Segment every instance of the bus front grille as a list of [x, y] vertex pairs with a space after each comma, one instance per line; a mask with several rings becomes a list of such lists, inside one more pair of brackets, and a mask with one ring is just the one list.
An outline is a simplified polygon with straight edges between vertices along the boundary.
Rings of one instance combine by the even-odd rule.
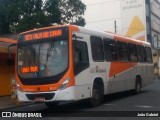
[[35, 100], [37, 98], [45, 98], [45, 100], [49, 100], [53, 99], [54, 95], [56, 94], [54, 93], [40, 93], [38, 94], [26, 94], [26, 97], [30, 100]]

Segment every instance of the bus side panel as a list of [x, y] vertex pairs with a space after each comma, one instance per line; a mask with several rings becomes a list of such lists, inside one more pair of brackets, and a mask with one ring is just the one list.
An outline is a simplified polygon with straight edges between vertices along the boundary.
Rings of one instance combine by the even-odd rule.
[[76, 94], [75, 92], [76, 98], [77, 100], [86, 99], [84, 98], [89, 98], [91, 95], [91, 85], [90, 81], [89, 77], [90, 79], [89, 74], [89, 69], [87, 69], [83, 71], [75, 77], [75, 86], [76, 92], [75, 90]]
[[[131, 79], [131, 75], [132, 71], [134, 71], [135, 68], [134, 67], [129, 64], [131, 63], [125, 62], [127, 63], [116, 62], [111, 64], [115, 64], [115, 65], [111, 66], [110, 71], [111, 72], [112, 71], [111, 69], [115, 69], [114, 70], [114, 74], [112, 74], [110, 73], [111, 77], [110, 75], [110, 78], [107, 83], [107, 88], [111, 88], [109, 89], [107, 89], [107, 93], [114, 93], [124, 91], [129, 90], [134, 88], [134, 84], [135, 80]], [[135, 77], [136, 75], [134, 74], [133, 76]], [[115, 68], [113, 67], [115, 66]], [[118, 69], [120, 70], [117, 70]]]
[[146, 71], [141, 74], [144, 76], [145, 76], [143, 82], [142, 87], [144, 87], [148, 85], [149, 85], [154, 82], [154, 65], [152, 64], [148, 64], [145, 66], [146, 70]]

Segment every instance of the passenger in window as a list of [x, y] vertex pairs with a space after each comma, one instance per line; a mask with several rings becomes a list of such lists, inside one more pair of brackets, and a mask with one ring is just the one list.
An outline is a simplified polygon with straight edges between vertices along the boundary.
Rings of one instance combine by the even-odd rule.
[[138, 60], [136, 55], [132, 54], [131, 55], [131, 61], [137, 62], [136, 61]]
[[74, 53], [74, 63], [75, 65], [80, 62], [80, 50], [77, 48], [75, 48]]

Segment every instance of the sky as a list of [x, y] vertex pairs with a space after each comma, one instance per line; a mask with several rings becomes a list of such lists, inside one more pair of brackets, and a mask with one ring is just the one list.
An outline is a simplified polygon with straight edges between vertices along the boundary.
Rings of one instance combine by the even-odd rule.
[[[118, 21], [117, 22], [117, 26], [118, 25], [121, 26], [121, 21], [120, 16], [121, 18], [120, 5], [120, 1], [118, 0], [81, 0], [85, 5], [86, 3], [86, 10], [84, 16], [84, 17], [86, 21], [86, 25], [85, 27], [98, 30], [101, 31], [108, 31], [113, 32], [115, 31], [114, 26], [114, 20]], [[117, 31], [119, 30], [118, 26], [117, 27]], [[113, 5], [114, 3], [114, 7], [112, 7]]]

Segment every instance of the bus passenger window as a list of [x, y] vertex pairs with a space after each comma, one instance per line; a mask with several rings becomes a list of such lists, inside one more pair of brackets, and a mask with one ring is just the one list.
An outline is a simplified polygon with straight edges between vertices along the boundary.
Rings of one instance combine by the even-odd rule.
[[146, 55], [147, 61], [148, 63], [152, 63], [153, 62], [152, 57], [152, 55], [151, 48], [148, 47], [144, 48], [146, 49]]
[[74, 40], [73, 43], [73, 52], [74, 56], [73, 54], [74, 58], [74, 64], [75, 68], [74, 66], [75, 71], [74, 69], [76, 75], [85, 69], [89, 67], [89, 64], [88, 51], [86, 42]]
[[96, 62], [100, 61], [104, 61], [104, 55], [103, 48], [102, 39], [100, 37], [92, 36], [90, 38], [91, 43], [92, 55], [93, 61], [97, 61]]
[[137, 62], [138, 61], [137, 50], [137, 46], [134, 44], [129, 43], [128, 45], [129, 51], [129, 57], [131, 62]]
[[106, 61], [116, 61], [117, 60], [117, 56], [116, 47], [115, 41], [114, 41], [110, 39], [104, 38], [103, 42], [104, 46], [104, 50], [105, 56]]
[[138, 54], [138, 61], [142, 63], [147, 61], [146, 60], [145, 50], [143, 46], [139, 46], [138, 44], [137, 48]]
[[128, 54], [127, 43], [119, 42], [118, 40], [117, 44], [117, 48], [118, 52], [119, 61], [124, 61], [124, 62], [128, 61]]

